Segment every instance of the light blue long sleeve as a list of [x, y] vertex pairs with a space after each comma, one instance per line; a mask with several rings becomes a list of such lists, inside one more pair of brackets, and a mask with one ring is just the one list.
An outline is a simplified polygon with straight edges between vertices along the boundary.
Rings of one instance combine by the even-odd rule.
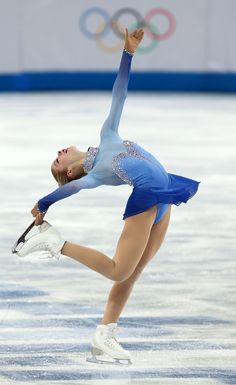
[[78, 180], [75, 180], [68, 183], [60, 187], [48, 195], [38, 201], [38, 208], [40, 212], [46, 212], [50, 205], [60, 200], [68, 197], [79, 192], [82, 189], [88, 189], [96, 187], [100, 185], [101, 184], [99, 180], [89, 175], [89, 174], [84, 177]]
[[[53, 203], [77, 193], [82, 189], [88, 189], [96, 187], [100, 185], [119, 185], [125, 183], [114, 172], [112, 168], [112, 160], [116, 155], [125, 150], [123, 142], [118, 133], [118, 128], [127, 93], [132, 57], [133, 56], [125, 51], [123, 51], [119, 69], [112, 91], [112, 101], [109, 114], [102, 127], [100, 135], [100, 142], [97, 155], [92, 168], [85, 177], [70, 182], [52, 192], [38, 201], [38, 207], [40, 212], [46, 212]], [[89, 155], [89, 150], [87, 154]]]
[[121, 116], [128, 90], [128, 86], [130, 74], [130, 69], [131, 65], [132, 55], [124, 51], [122, 57], [119, 69], [118, 74], [114, 83], [112, 91], [112, 101], [110, 110], [109, 114], [102, 127], [100, 136], [102, 141], [107, 138], [109, 139], [109, 135], [112, 131], [118, 133], [118, 129]]

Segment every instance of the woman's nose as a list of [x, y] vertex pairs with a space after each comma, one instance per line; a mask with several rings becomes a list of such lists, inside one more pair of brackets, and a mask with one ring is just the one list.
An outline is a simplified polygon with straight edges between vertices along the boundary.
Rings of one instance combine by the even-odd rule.
[[63, 150], [58, 151], [58, 155], [59, 155], [63, 152], [64, 153], [66, 153], [66, 149], [61, 149]]

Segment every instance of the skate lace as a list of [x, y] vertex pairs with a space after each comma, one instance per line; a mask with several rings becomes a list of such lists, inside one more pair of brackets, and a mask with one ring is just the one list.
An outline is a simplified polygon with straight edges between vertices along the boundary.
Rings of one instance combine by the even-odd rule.
[[[120, 344], [117, 340], [114, 333], [115, 333], [115, 329], [112, 329], [108, 331], [108, 335], [106, 336], [105, 340], [108, 346], [113, 347], [117, 347], [117, 346], [121, 349], [123, 350], [122, 346]], [[117, 331], [117, 328], [116, 329]]]
[[51, 259], [53, 256], [53, 251], [50, 246], [47, 242], [44, 242], [42, 243], [33, 249], [38, 250], [42, 250], [43, 252], [46, 248], [47, 254], [47, 256], [45, 256], [41, 259]]

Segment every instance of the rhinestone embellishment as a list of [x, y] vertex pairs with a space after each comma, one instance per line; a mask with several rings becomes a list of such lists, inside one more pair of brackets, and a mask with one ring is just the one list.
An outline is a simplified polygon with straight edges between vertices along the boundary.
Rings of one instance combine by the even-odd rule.
[[83, 165], [84, 172], [87, 173], [93, 168], [93, 165], [96, 157], [99, 150], [99, 148], [97, 147], [89, 147], [87, 151], [87, 152]]
[[140, 159], [147, 160], [147, 158], [135, 149], [134, 144], [135, 143], [128, 140], [124, 140], [123, 143], [127, 149], [127, 152], [123, 152], [114, 157], [112, 161], [112, 168], [115, 173], [116, 174], [124, 181], [128, 184], [132, 186], [133, 182], [124, 170], [122, 169], [121, 164], [121, 160], [128, 157], [134, 157]]

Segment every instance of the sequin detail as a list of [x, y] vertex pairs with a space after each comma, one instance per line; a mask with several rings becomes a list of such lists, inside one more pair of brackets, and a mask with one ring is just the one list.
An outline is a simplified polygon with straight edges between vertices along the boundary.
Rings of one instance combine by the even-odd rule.
[[116, 174], [124, 181], [128, 184], [132, 186], [133, 182], [125, 171], [121, 166], [121, 160], [128, 157], [134, 157], [140, 159], [147, 160], [147, 159], [144, 155], [137, 151], [134, 147], [134, 143], [128, 140], [124, 140], [123, 143], [127, 149], [127, 152], [123, 152], [114, 157], [112, 161], [112, 168], [115, 173]]
[[87, 151], [87, 152], [83, 165], [84, 172], [87, 173], [93, 168], [93, 165], [96, 157], [99, 150], [99, 148], [97, 147], [89, 147]]

